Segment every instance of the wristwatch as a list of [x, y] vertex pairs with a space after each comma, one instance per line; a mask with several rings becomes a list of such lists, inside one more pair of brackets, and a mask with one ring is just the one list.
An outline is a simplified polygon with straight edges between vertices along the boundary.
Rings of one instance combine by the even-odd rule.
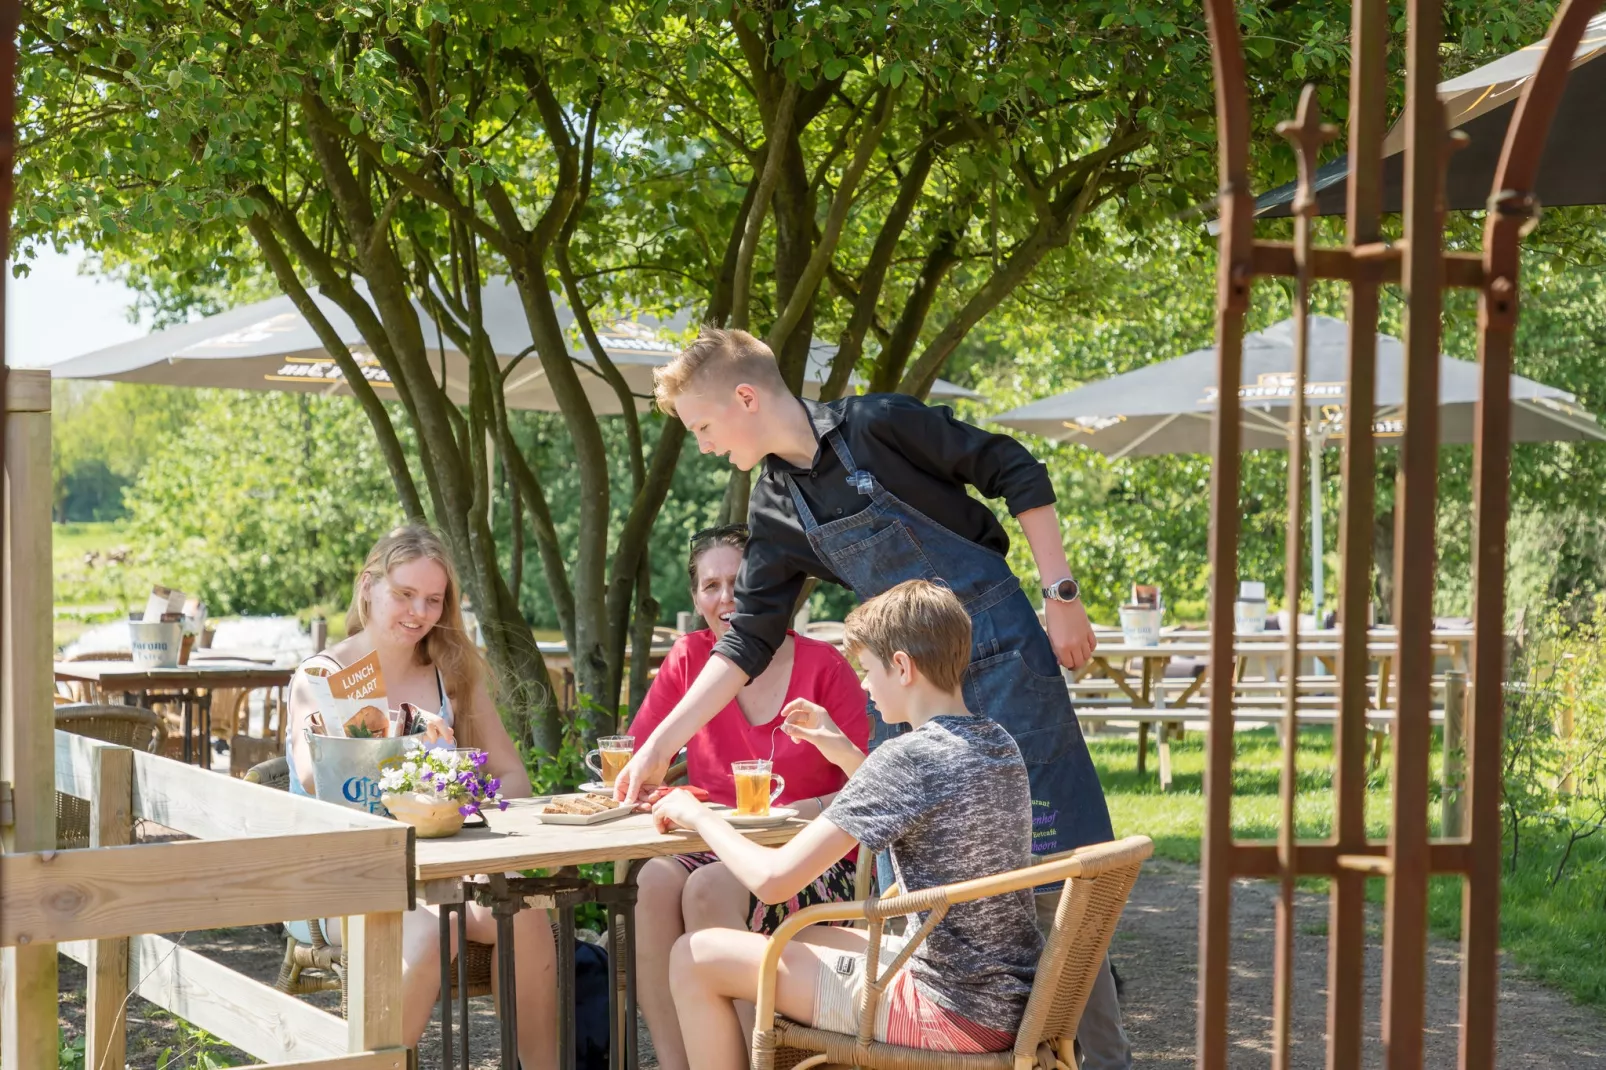
[[1042, 588], [1042, 593], [1045, 601], [1056, 601], [1068, 603], [1076, 601], [1079, 597], [1080, 590], [1079, 585], [1075, 579], [1068, 577]]

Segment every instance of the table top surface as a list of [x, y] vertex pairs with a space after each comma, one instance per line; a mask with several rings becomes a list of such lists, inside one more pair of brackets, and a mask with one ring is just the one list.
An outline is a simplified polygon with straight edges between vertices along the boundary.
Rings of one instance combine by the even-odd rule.
[[88, 681], [109, 685], [146, 684], [176, 686], [226, 686], [225, 681], [233, 683], [251, 683], [257, 686], [284, 686], [292, 679], [295, 669], [244, 661], [204, 660], [169, 668], [160, 668], [138, 665], [130, 661], [91, 661], [57, 662], [53, 665], [56, 679]]
[[[630, 860], [706, 851], [708, 847], [698, 836], [684, 831], [661, 835], [654, 829], [650, 813], [640, 813], [590, 826], [540, 824], [539, 812], [546, 799], [511, 800], [507, 811], [490, 811], [488, 829], [467, 829], [445, 839], [417, 839], [415, 846], [415, 871], [418, 881], [460, 878], [484, 873]], [[791, 840], [808, 822], [793, 819], [775, 828], [739, 830], [748, 838], [762, 844], [777, 845]]]

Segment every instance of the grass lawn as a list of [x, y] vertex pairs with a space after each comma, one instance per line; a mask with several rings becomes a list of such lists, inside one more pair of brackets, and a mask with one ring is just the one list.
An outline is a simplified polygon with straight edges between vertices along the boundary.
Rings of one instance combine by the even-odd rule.
[[[1606, 832], [1578, 843], [1564, 877], [1553, 887], [1549, 885], [1564, 843], [1557, 837], [1525, 830], [1516, 870], [1505, 874], [1502, 899], [1502, 947], [1531, 973], [1583, 1003], [1606, 1008], [1606, 845]], [[1136, 739], [1090, 739], [1089, 745], [1105, 790], [1117, 836], [1142, 833], [1153, 838], [1157, 856], [1197, 863], [1205, 814], [1202, 780], [1205, 759], [1202, 733], [1190, 733], [1185, 740], [1172, 743], [1172, 790], [1161, 793], [1156, 775], [1157, 759], [1151, 748], [1149, 771], [1140, 779], [1136, 772]], [[1273, 729], [1237, 733], [1232, 821], [1237, 838], [1274, 839], [1278, 828], [1281, 752]], [[1334, 799], [1332, 732], [1326, 727], [1301, 731], [1296, 821], [1301, 838], [1319, 838], [1331, 834]], [[1434, 931], [1445, 938], [1459, 938], [1462, 880], [1446, 876], [1433, 879], [1428, 913]], [[1389, 818], [1390, 751], [1385, 747], [1383, 763], [1369, 778], [1366, 817], [1369, 836], [1386, 837]], [[1436, 783], [1440, 772], [1440, 754], [1436, 739], [1429, 774]], [[1369, 897], [1382, 901], [1384, 881], [1369, 881]], [[1438, 835], [1438, 806], [1433, 805], [1429, 834]]]

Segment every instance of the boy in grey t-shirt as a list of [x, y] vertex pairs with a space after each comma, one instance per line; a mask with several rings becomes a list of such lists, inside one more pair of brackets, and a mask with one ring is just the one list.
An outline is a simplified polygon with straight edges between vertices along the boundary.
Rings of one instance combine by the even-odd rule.
[[[824, 813], [782, 848], [754, 844], [686, 792], [672, 792], [653, 809], [660, 828], [685, 827], [699, 834], [739, 881], [765, 902], [782, 901], [810, 882], [858, 841], [868, 851], [890, 850], [900, 885], [908, 892], [1025, 867], [1030, 862], [1031, 804], [1026, 768], [1014, 741], [999, 725], [965, 708], [961, 687], [971, 645], [969, 616], [949, 589], [917, 579], [899, 585], [855, 609], [847, 618], [847, 645], [866, 671], [865, 685], [884, 720], [913, 727], [866, 758], [835, 726], [826, 710], [800, 699], [785, 707], [787, 732], [810, 741], [851, 777]], [[953, 906], [886, 988], [878, 1005], [875, 1037], [891, 1043], [952, 1052], [1003, 1051], [1010, 1047], [1027, 1001], [1041, 947], [1030, 890]], [[671, 955], [671, 983], [691, 1065], [712, 1070], [747, 1066], [746, 1042], [733, 1003], [753, 1000], [766, 937], [736, 930], [706, 929], [682, 936]], [[840, 1032], [856, 1032], [856, 1007], [865, 982], [866, 931], [814, 927], [783, 951], [776, 992], [777, 1011], [793, 1020]], [[880, 958], [883, 971], [896, 952], [890, 949]]]

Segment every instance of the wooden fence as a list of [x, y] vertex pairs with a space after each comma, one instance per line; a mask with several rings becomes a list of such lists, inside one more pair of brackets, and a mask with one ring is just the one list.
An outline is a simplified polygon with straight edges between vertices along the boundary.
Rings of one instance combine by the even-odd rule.
[[[0, 858], [0, 947], [47, 950], [50, 945], [85, 965], [88, 971], [86, 1067], [123, 1067], [125, 1005], [132, 992], [267, 1063], [309, 1070], [405, 1070], [400, 1018], [401, 913], [413, 904], [411, 829], [398, 823], [211, 773], [161, 757], [57, 731], [55, 735], [55, 789], [91, 801], [91, 849], [7, 854]], [[340, 1018], [235, 972], [160, 934], [324, 916], [346, 916], [347, 1019]], [[55, 1065], [53, 1012], [48, 1052], [27, 1046], [46, 1042], [33, 1028], [7, 1038], [6, 1052], [19, 1068]], [[175, 842], [133, 844], [133, 830], [143, 820], [196, 838]], [[14, 1020], [16, 992], [7, 990], [7, 1019]]]

